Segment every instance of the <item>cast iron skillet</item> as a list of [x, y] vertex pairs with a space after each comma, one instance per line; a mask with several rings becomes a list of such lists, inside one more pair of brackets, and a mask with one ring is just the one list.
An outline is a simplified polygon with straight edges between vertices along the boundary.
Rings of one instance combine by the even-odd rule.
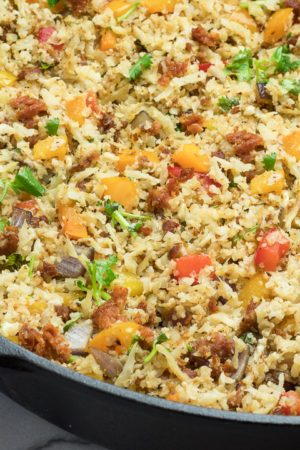
[[86, 439], [102, 445], [112, 450], [183, 450], [187, 449], [232, 450], [268, 450], [291, 448], [294, 442], [299, 449], [300, 433], [300, 417], [270, 416], [231, 412], [193, 406], [172, 402], [123, 389], [82, 375], [53, 363], [26, 350], [0, 336], [0, 389], [11, 398], [37, 414], [63, 428]]

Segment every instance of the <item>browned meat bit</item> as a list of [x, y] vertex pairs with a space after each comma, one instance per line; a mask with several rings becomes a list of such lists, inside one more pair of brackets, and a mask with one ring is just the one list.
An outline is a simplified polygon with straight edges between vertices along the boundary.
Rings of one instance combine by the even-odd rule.
[[59, 329], [51, 324], [48, 324], [44, 326], [41, 333], [25, 324], [24, 324], [19, 332], [19, 337], [18, 335], [19, 342], [23, 347], [35, 353], [48, 359], [53, 359], [58, 360], [61, 362], [66, 362], [69, 360], [71, 352], [67, 340], [59, 333]]
[[141, 226], [139, 230], [138, 229], [139, 233], [141, 233], [145, 236], [149, 236], [152, 232], [153, 231], [152, 228], [143, 226]]
[[80, 17], [86, 10], [89, 0], [68, 0], [67, 4], [68, 3], [69, 4], [72, 11], [72, 14], [76, 17]]
[[86, 178], [82, 180], [76, 184], [76, 187], [82, 191], [87, 192], [87, 188], [86, 185], [90, 180], [91, 182], [91, 178]]
[[187, 132], [187, 134], [193, 134], [193, 135], [201, 133], [203, 131], [204, 119], [202, 115], [196, 114], [192, 113], [194, 114], [186, 115], [187, 114], [183, 115], [179, 118], [179, 120], [182, 125], [182, 130]]
[[186, 51], [190, 52], [192, 49], [192, 44], [188, 42], [186, 44]]
[[256, 173], [254, 170], [250, 170], [250, 171], [245, 172], [246, 179], [248, 183], [255, 177]]
[[238, 332], [238, 335], [242, 335], [244, 332], [252, 330], [257, 331], [258, 327], [257, 320], [257, 316], [255, 310], [258, 305], [258, 303], [256, 303], [252, 300], [251, 300], [246, 309], [245, 314], [240, 324]]
[[152, 127], [144, 131], [148, 132], [147, 133], [152, 135], [155, 136], [159, 134], [161, 130], [161, 123], [158, 121], [153, 121], [151, 126]]
[[235, 151], [236, 155], [240, 156], [244, 162], [250, 162], [253, 158], [250, 152], [257, 147], [264, 146], [263, 140], [260, 136], [256, 134], [243, 131], [239, 131], [226, 135], [225, 138], [228, 142], [234, 146]]
[[211, 48], [215, 48], [217, 42], [219, 38], [219, 36], [217, 33], [209, 32], [204, 28], [200, 25], [196, 28], [192, 29], [192, 39], [198, 41], [198, 42]]
[[180, 224], [174, 221], [170, 220], [164, 220], [163, 223], [162, 228], [165, 233], [168, 232], [174, 233], [177, 227], [179, 227]]
[[188, 368], [182, 368], [182, 371], [188, 375], [190, 379], [191, 378], [192, 379], [196, 377], [197, 375], [196, 371], [193, 370]]
[[217, 152], [212, 152], [212, 156], [215, 157], [217, 157], [221, 159], [226, 159], [226, 158], [223, 152], [221, 151], [215, 151]]
[[72, 168], [71, 172], [73, 173], [82, 171], [89, 167], [100, 157], [100, 153], [97, 151], [93, 151], [88, 155], [79, 159], [78, 165]]
[[227, 403], [230, 410], [236, 411], [237, 409], [238, 408], [242, 406], [243, 393], [241, 389], [239, 388], [231, 394], [228, 399]]
[[61, 317], [64, 322], [66, 322], [69, 320], [70, 316], [70, 310], [68, 306], [62, 305], [55, 305], [55, 311], [57, 315]]
[[217, 312], [218, 310], [217, 302], [216, 298], [212, 297], [209, 301], [208, 304], [208, 308], [210, 313], [212, 314]]
[[169, 259], [173, 259], [179, 257], [180, 255], [181, 245], [180, 243], [176, 243], [170, 250], [168, 253], [168, 257]]
[[19, 240], [18, 232], [18, 228], [13, 226], [8, 226], [4, 231], [0, 233], [0, 255], [3, 255], [8, 256], [11, 254], [16, 252], [18, 246]]
[[101, 132], [102, 133], [106, 133], [107, 131], [115, 126], [115, 124], [113, 120], [114, 115], [111, 113], [107, 113], [103, 112], [101, 117], [98, 123], [98, 126]]
[[36, 143], [37, 143], [39, 139], [38, 136], [34, 135], [35, 136], [29, 136], [27, 139], [27, 140], [29, 144], [30, 148], [33, 148]]
[[[181, 77], [186, 73], [188, 61], [181, 62], [177, 62], [173, 61], [169, 58], [165, 58], [163, 65], [161, 62], [158, 67], [158, 72], [163, 75], [158, 79], [158, 83], [163, 86], [167, 86], [174, 77]], [[164, 67], [165, 65], [165, 69], [164, 71]]]
[[32, 217], [30, 224], [33, 228], [39, 228], [42, 221], [43, 222], [49, 224], [48, 219], [47, 217], [43, 215], [44, 216]]
[[33, 66], [34, 67], [29, 67], [22, 70], [18, 75], [18, 81], [20, 81], [26, 79], [26, 77], [31, 75], [34, 74], [38, 74], [42, 73], [41, 69], [39, 67]]
[[45, 261], [43, 261], [43, 266], [42, 273], [51, 277], [56, 277], [58, 274], [56, 269], [55, 266]]
[[[292, 36], [286, 41], [286, 45], [296, 45], [298, 40], [300, 36], [300, 34], [297, 34]], [[300, 10], [298, 14], [299, 16], [300, 14]]]
[[156, 212], [160, 212], [161, 210], [169, 208], [169, 201], [171, 198], [171, 196], [166, 188], [161, 188], [163, 189], [154, 189], [150, 191], [148, 197], [147, 201], [148, 209]]
[[115, 286], [112, 292], [111, 299], [106, 302], [97, 308], [93, 313], [92, 318], [94, 326], [100, 329], [108, 328], [114, 323], [119, 320], [127, 321], [127, 317], [121, 314], [124, 308], [127, 298], [128, 293], [128, 289], [123, 287]]
[[300, 15], [300, 0], [284, 0], [283, 5], [284, 7], [289, 8], [293, 8], [296, 16]]
[[36, 123], [33, 117], [42, 112], [46, 112], [47, 110], [46, 104], [42, 101], [38, 99], [27, 96], [23, 96], [10, 100], [10, 104], [16, 111], [17, 116], [18, 120], [22, 121], [27, 128], [33, 128], [36, 124]]
[[175, 310], [171, 310], [170, 314], [169, 319], [175, 327], [178, 323], [179, 323], [184, 326], [188, 326], [191, 323], [192, 319], [192, 314], [191, 314], [188, 312], [186, 312], [184, 317], [178, 318], [177, 314]]
[[149, 327], [143, 326], [141, 327], [140, 328], [140, 334], [141, 336], [148, 344], [152, 342], [154, 337], [154, 333], [153, 332]]

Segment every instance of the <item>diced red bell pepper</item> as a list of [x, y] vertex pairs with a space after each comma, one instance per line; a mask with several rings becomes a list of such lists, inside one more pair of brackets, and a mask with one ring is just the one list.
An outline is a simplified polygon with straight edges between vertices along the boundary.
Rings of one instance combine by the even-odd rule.
[[300, 415], [300, 396], [298, 392], [294, 391], [289, 391], [284, 393], [280, 396], [280, 398], [278, 404], [279, 407], [283, 414], [288, 415]]
[[[196, 176], [198, 180], [203, 186], [206, 191], [210, 196], [215, 195], [210, 192], [210, 186], [213, 185], [219, 188], [221, 187], [221, 184], [217, 182], [211, 178], [205, 173], [199, 172], [195, 172], [191, 174], [191, 176], [187, 179], [191, 179], [194, 176]], [[180, 177], [181, 173], [183, 169], [180, 167], [176, 166], [170, 167], [172, 166], [168, 166], [168, 170], [169, 178], [172, 177], [176, 177], [174, 178]]]
[[32, 212], [33, 215], [35, 215], [38, 211], [37, 203], [36, 200], [32, 199], [31, 200], [21, 201], [23, 202], [18, 202], [16, 205], [16, 207], [24, 210], [28, 210]]
[[[38, 39], [40, 43], [42, 43], [47, 42], [52, 35], [56, 30], [56, 28], [54, 27], [42, 27], [44, 28], [40, 28], [38, 32]], [[63, 49], [64, 45], [65, 44], [51, 44], [53, 48], [59, 51], [60, 51]]]
[[281, 258], [285, 256], [288, 251], [290, 247], [290, 242], [281, 232], [274, 228], [265, 234], [260, 243], [256, 252], [254, 262], [256, 266], [262, 267], [266, 271], [275, 271], [278, 264]]
[[207, 266], [212, 266], [212, 262], [209, 256], [204, 254], [196, 254], [194, 255], [186, 255], [176, 259], [176, 267], [174, 271], [174, 276], [179, 282], [183, 278], [194, 278], [195, 281], [194, 284], [197, 284], [197, 279], [199, 272]]
[[90, 91], [87, 93], [86, 100], [86, 105], [91, 108], [91, 110], [97, 114], [99, 114], [101, 111], [100, 107], [98, 103], [96, 94], [94, 92]]
[[199, 70], [202, 71], [207, 72], [209, 68], [214, 64], [208, 62], [206, 63], [200, 63], [199, 66]]

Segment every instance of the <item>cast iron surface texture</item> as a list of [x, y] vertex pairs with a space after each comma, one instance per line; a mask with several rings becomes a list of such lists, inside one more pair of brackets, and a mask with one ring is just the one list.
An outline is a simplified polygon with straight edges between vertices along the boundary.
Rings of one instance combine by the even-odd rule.
[[267, 416], [216, 410], [177, 403], [137, 393], [86, 377], [35, 355], [0, 336], [0, 390], [30, 410], [61, 427], [112, 450], [131, 450], [140, 448], [144, 450], [158, 450], [162, 449], [183, 450], [198, 448], [208, 448], [212, 450], [249, 450], [258, 449], [271, 450], [284, 448], [287, 443], [289, 448], [294, 443], [299, 448], [300, 430], [300, 417]]

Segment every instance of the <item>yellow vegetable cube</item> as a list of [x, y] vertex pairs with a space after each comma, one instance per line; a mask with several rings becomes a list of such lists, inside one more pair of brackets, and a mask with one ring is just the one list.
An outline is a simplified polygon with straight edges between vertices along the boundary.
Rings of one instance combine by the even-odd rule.
[[128, 211], [132, 210], [135, 205], [136, 207], [137, 201], [137, 192], [136, 183], [128, 178], [124, 177], [110, 177], [102, 179], [102, 183], [106, 188], [103, 195], [109, 195], [111, 200], [111, 201], [115, 201], [121, 204]]
[[181, 168], [193, 168], [195, 171], [207, 173], [210, 169], [210, 159], [205, 153], [201, 153], [199, 147], [194, 144], [185, 144], [182, 148], [177, 150], [173, 155], [172, 159], [174, 163], [178, 164]]
[[291, 155], [295, 157], [297, 161], [300, 161], [300, 130], [297, 130], [287, 135], [283, 136], [283, 147], [286, 152]]
[[243, 302], [243, 307], [246, 309], [251, 300], [255, 297], [259, 299], [265, 299], [270, 297], [271, 290], [265, 286], [267, 281], [268, 281], [268, 277], [262, 273], [256, 273], [252, 278], [247, 281], [245, 285], [241, 291], [239, 295], [239, 300]]
[[4, 71], [0, 71], [0, 88], [3, 87], [5, 87], [13, 85], [17, 78], [12, 74], [10, 72]]
[[115, 18], [116, 19], [120, 17], [126, 13], [133, 5], [133, 4], [127, 1], [121, 0], [112, 0], [107, 4], [106, 8], [108, 8], [112, 10]]
[[129, 272], [125, 271], [127, 272], [119, 272], [119, 277], [113, 282], [113, 286], [118, 285], [125, 287], [129, 290], [129, 295], [133, 296], [137, 296], [142, 295], [144, 289], [143, 284], [138, 276]]
[[266, 194], [272, 192], [279, 194], [281, 193], [285, 185], [285, 178], [284, 173], [281, 169], [276, 171], [267, 171], [260, 175], [255, 176], [251, 181], [250, 188], [251, 194]]
[[147, 8], [147, 9], [150, 14], [155, 13], [161, 13], [165, 12], [170, 13], [174, 12], [174, 11], [176, 4], [182, 2], [179, 0], [142, 0], [141, 5]]
[[153, 164], [158, 163], [159, 163], [159, 159], [158, 157], [154, 152], [150, 151], [135, 150], [125, 149], [119, 155], [119, 159], [117, 163], [117, 170], [118, 168], [119, 172], [122, 172], [127, 168], [125, 167], [130, 166], [134, 164], [136, 160], [140, 157], [145, 157], [149, 161], [153, 163]]
[[66, 102], [65, 106], [68, 117], [72, 120], [78, 123], [79, 126], [83, 126], [85, 119], [84, 115], [84, 111], [86, 107], [86, 102], [84, 97], [80, 96]]
[[247, 10], [239, 9], [238, 9], [231, 14], [229, 18], [231, 21], [236, 22], [243, 26], [253, 33], [258, 32], [258, 28], [254, 20], [248, 12]]
[[43, 140], [39, 141], [34, 145], [33, 152], [33, 158], [36, 160], [42, 159], [49, 160], [47, 159], [57, 158], [62, 161], [65, 159], [65, 155], [67, 154], [69, 149], [68, 144], [67, 135], [63, 135], [61, 136], [50, 136]]

